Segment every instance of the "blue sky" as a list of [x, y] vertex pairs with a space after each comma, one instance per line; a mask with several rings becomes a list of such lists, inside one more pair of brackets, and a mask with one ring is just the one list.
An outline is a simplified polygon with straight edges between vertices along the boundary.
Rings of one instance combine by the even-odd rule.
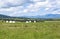
[[40, 15], [53, 14], [60, 14], [60, 0], [0, 0], [0, 14], [2, 14], [12, 16], [33, 16]]

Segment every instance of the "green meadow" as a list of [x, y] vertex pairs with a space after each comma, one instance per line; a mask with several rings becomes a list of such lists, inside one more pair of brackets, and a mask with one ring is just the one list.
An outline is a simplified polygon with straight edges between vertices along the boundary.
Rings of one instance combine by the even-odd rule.
[[32, 23], [34, 22], [30, 23], [21, 22], [19, 23], [4, 23], [0, 22], [0, 39], [60, 39], [60, 22], [40, 22]]

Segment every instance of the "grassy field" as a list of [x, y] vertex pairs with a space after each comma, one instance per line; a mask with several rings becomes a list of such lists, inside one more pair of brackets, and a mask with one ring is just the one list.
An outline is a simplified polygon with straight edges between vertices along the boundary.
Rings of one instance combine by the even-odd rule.
[[23, 23], [0, 23], [0, 39], [60, 39], [60, 22], [44, 22], [30, 23], [25, 23], [21, 22]]

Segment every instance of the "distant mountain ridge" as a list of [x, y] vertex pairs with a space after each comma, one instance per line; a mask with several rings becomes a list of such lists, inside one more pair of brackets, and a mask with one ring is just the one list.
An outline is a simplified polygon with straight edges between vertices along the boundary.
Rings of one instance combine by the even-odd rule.
[[[21, 16], [15, 18], [23, 18], [21, 17], [30, 18], [60, 18], [60, 14], [48, 14], [44, 15], [40, 16], [41, 15], [33, 16], [25, 16], [19, 17]], [[4, 15], [0, 14], [0, 18], [13, 18], [15, 17]]]
[[60, 14], [48, 14], [44, 15], [40, 16], [41, 15], [33, 16], [27, 16], [25, 17], [32, 18], [60, 18]]
[[0, 14], [0, 18], [12, 18], [9, 16]]
[[60, 14], [48, 14], [44, 16], [47, 18], [60, 18]]

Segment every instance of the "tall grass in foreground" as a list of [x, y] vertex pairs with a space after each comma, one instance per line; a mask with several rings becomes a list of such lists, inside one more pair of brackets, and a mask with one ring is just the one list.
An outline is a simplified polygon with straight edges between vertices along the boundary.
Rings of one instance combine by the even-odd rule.
[[23, 23], [0, 23], [0, 39], [60, 39], [60, 22], [43, 22], [31, 23], [27, 23], [21, 22]]

